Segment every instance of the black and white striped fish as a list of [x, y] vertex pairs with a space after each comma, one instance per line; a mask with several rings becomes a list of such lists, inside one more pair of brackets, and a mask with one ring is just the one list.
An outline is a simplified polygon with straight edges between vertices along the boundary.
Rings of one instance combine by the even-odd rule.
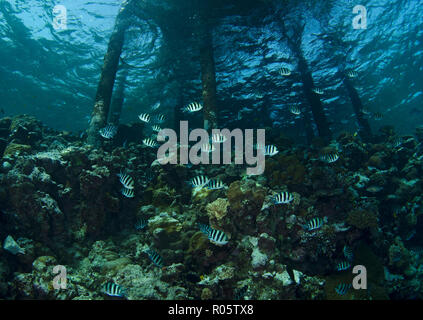
[[318, 229], [324, 224], [324, 220], [322, 218], [318, 217], [316, 218], [314, 218], [309, 221], [308, 222], [304, 227], [306, 230], [310, 231]]
[[158, 125], [153, 125], [152, 128], [153, 131], [155, 132], [159, 132], [163, 129]]
[[266, 156], [271, 156], [271, 157], [279, 153], [279, 151], [276, 146], [272, 145], [268, 145], [265, 147], [264, 154]]
[[339, 263], [338, 263], [336, 267], [337, 271], [343, 271], [348, 269], [352, 266], [351, 265], [348, 261], [343, 261]]
[[209, 182], [210, 179], [208, 177], [199, 175], [201, 176], [197, 176], [192, 179], [191, 178], [191, 183], [193, 187], [197, 188], [201, 188], [206, 186]]
[[155, 116], [155, 121], [158, 123], [162, 123], [166, 120], [166, 116], [162, 114], [159, 114]]
[[282, 67], [279, 71], [279, 74], [283, 76], [287, 76], [291, 75], [291, 71], [290, 69], [286, 67]]
[[366, 107], [362, 107], [361, 112], [365, 115], [370, 115], [371, 113], [371, 111]]
[[359, 75], [358, 74], [355, 70], [349, 69], [346, 73], [347, 77], [350, 78], [355, 78]]
[[135, 229], [137, 230], [141, 230], [145, 228], [148, 224], [148, 220], [144, 218], [140, 218], [135, 225]]
[[380, 112], [374, 112], [373, 115], [374, 120], [375, 120], [379, 121], [383, 119], [383, 114]]
[[344, 245], [343, 250], [344, 257], [349, 261], [352, 262], [354, 258], [354, 256], [352, 248], [346, 245]]
[[220, 134], [213, 134], [212, 137], [212, 143], [222, 143], [226, 141], [227, 139], [228, 138], [224, 135]]
[[135, 194], [135, 193], [134, 189], [122, 188], [121, 191], [122, 195], [128, 198], [134, 198]]
[[313, 92], [319, 95], [323, 95], [324, 93], [325, 92], [321, 89], [319, 88], [315, 88], [314, 87]]
[[117, 131], [117, 127], [114, 125], [113, 125], [110, 124], [105, 127], [100, 129], [99, 132], [99, 133], [103, 138], [107, 139], [111, 139], [116, 135]]
[[202, 104], [201, 104], [197, 102], [192, 102], [183, 109], [184, 112], [190, 112], [190, 113], [199, 111], [203, 108]]
[[291, 202], [294, 198], [292, 194], [288, 192], [285, 191], [285, 192], [278, 193], [274, 198], [274, 203], [277, 204], [286, 204]]
[[202, 152], [209, 153], [215, 151], [215, 146], [212, 144], [206, 143], [201, 146], [201, 150]]
[[127, 189], [134, 189], [134, 185], [135, 185], [134, 179], [130, 176], [126, 174], [121, 172], [122, 173], [117, 174], [117, 175], [119, 178], [122, 185]]
[[328, 152], [330, 153], [325, 153], [320, 156], [321, 161], [329, 163], [333, 163], [337, 161], [339, 159], [339, 155], [338, 152]]
[[214, 229], [209, 226], [200, 224], [200, 230], [205, 234], [206, 234], [211, 243], [221, 246], [227, 244], [229, 240], [227, 236], [223, 231]]
[[102, 286], [102, 292], [110, 296], [117, 297], [125, 297], [126, 293], [126, 289], [112, 282], [109, 282]]
[[145, 251], [152, 262], [157, 266], [161, 268], [163, 267], [163, 260], [161, 256], [158, 253], [151, 249], [148, 249]]
[[301, 110], [298, 106], [292, 105], [289, 107], [289, 111], [293, 114], [295, 115], [299, 115], [301, 114]]
[[149, 114], [145, 113], [142, 113], [138, 116], [140, 120], [144, 122], [149, 123], [151, 119], [151, 116]]
[[341, 283], [340, 283], [335, 287], [335, 291], [340, 295], [344, 295], [348, 292], [351, 287], [351, 284]]
[[154, 140], [150, 138], [147, 138], [142, 141], [144, 145], [148, 147], [153, 148], [157, 147], [159, 145]]
[[402, 145], [403, 141], [402, 137], [395, 137], [393, 140], [392, 144], [394, 148], [397, 148]]
[[207, 185], [207, 188], [211, 190], [216, 190], [224, 188], [226, 188], [226, 187], [221, 180], [215, 179], [210, 179]]
[[207, 234], [211, 231], [211, 227], [209, 225], [198, 223], [198, 228], [199, 226], [200, 231], [207, 235], [209, 235]]

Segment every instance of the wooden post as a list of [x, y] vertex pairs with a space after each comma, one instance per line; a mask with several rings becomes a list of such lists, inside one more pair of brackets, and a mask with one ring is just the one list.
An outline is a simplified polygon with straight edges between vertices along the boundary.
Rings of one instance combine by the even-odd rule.
[[[279, 25], [283, 34], [286, 39], [289, 46], [293, 53], [297, 56], [298, 62], [298, 66], [304, 90], [304, 93], [307, 100], [315, 122], [316, 123], [319, 135], [321, 137], [327, 142], [331, 139], [331, 132], [323, 110], [322, 104], [317, 94], [313, 91], [314, 87], [314, 82], [301, 48], [302, 35], [305, 27], [305, 23], [294, 26], [292, 30], [294, 34], [288, 35], [285, 24], [282, 20]], [[310, 119], [305, 110], [304, 116], [307, 138], [309, 142], [314, 135], [312, 129]]]
[[210, 28], [206, 21], [201, 25], [200, 40], [200, 56], [201, 72], [203, 105], [204, 129], [209, 130], [216, 128], [218, 124], [217, 119], [217, 107], [216, 90], [215, 67], [212, 36]]
[[306, 133], [306, 140], [308, 145], [311, 145], [313, 141], [314, 137], [314, 134], [312, 126], [310, 117], [307, 109], [302, 112], [302, 114], [304, 122], [304, 126]]
[[299, 62], [298, 64], [302, 79], [304, 92], [312, 111], [313, 117], [316, 124], [319, 135], [321, 137], [327, 142], [331, 139], [331, 134], [326, 117], [324, 113], [322, 104], [320, 99], [317, 94], [313, 91], [314, 87], [314, 82], [311, 74], [308, 68], [307, 63], [301, 52], [297, 52], [299, 58]]
[[359, 127], [359, 133], [361, 138], [366, 142], [370, 140], [372, 136], [371, 129], [367, 119], [364, 118], [362, 110], [363, 106], [360, 98], [357, 91], [354, 87], [350, 79], [344, 74], [344, 78], [343, 82], [347, 90], [352, 103], [354, 112], [356, 116]]
[[106, 125], [110, 106], [111, 98], [120, 56], [124, 42], [124, 35], [128, 25], [127, 17], [129, 14], [129, 4], [133, 1], [129, 0], [124, 2], [117, 16], [113, 33], [109, 41], [107, 52], [105, 56], [100, 79], [97, 90], [94, 106], [88, 131], [87, 143], [99, 148], [101, 145], [101, 138], [99, 134], [99, 130]]
[[123, 69], [123, 70], [119, 80], [117, 90], [115, 90], [113, 98], [112, 97], [111, 109], [108, 122], [113, 124], [117, 126], [119, 123], [121, 113], [124, 100], [124, 93], [126, 80], [128, 72], [127, 68]]

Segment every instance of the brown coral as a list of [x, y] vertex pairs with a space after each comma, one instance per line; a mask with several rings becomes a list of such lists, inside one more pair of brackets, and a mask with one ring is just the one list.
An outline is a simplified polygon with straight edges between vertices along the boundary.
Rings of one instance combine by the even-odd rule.
[[219, 221], [223, 219], [226, 216], [227, 212], [227, 208], [229, 204], [228, 200], [221, 198], [217, 198], [214, 202], [210, 203], [206, 206], [207, 214], [208, 214], [210, 219], [216, 219]]

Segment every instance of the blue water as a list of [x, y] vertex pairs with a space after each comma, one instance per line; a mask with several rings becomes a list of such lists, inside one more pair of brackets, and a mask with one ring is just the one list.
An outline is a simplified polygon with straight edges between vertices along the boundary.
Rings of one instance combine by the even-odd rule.
[[[295, 69], [297, 63], [280, 32], [281, 20], [288, 26], [297, 24], [302, 20], [306, 22], [301, 45], [316, 84], [325, 89], [324, 106], [334, 132], [345, 130], [354, 132], [356, 127], [350, 102], [336, 71], [343, 59], [359, 73], [355, 83], [364, 104], [369, 110], [384, 112], [383, 122], [370, 121], [375, 132], [381, 125], [394, 125], [400, 134], [408, 134], [421, 123], [422, 110], [422, 38], [423, 2], [416, 0], [398, 1], [338, 1], [332, 6], [329, 1], [320, 1], [318, 5], [307, 5], [307, 1], [274, 10], [264, 4], [246, 5], [246, 11], [254, 14], [239, 14], [230, 10], [231, 5], [227, 5], [227, 15], [218, 17], [213, 32], [221, 126], [240, 126], [236, 119], [241, 119], [244, 126], [254, 128], [266, 125], [247, 111], [266, 109], [272, 121], [266, 124], [282, 130], [292, 137], [304, 136], [304, 131], [287, 109], [289, 104], [303, 101], [299, 77], [282, 78], [276, 72], [282, 63]], [[7, 0], [0, 3], [0, 105], [7, 115], [33, 114], [47, 125], [58, 129], [77, 132], [87, 128], [104, 57], [120, 4], [116, 1], [93, 1], [69, 0], [59, 2], [67, 8], [67, 30], [56, 31], [53, 27], [53, 8], [57, 1], [15, 1]], [[191, 36], [193, 26], [188, 23], [177, 25], [180, 38], [165, 38], [158, 22], [162, 12], [152, 10], [147, 20], [135, 19], [127, 34], [123, 56], [131, 66], [126, 85], [124, 108], [120, 123], [136, 122], [136, 116], [159, 100], [171, 116], [178, 104], [179, 92], [182, 86], [186, 100], [202, 97], [198, 54]], [[364, 5], [368, 11], [368, 29], [355, 31], [352, 26], [353, 15], [352, 8], [357, 4]], [[341, 49], [336, 47], [318, 36], [333, 31], [345, 42]], [[182, 10], [184, 15], [191, 16], [186, 6]], [[177, 61], [183, 68], [173, 68]]]

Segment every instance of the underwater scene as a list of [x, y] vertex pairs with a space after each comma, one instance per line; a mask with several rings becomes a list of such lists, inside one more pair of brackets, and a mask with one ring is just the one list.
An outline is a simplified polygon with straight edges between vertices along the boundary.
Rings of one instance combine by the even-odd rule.
[[0, 300], [326, 300], [406, 300], [423, 299], [423, 1], [417, 0], [46, 0], [0, 0], [0, 252]]

